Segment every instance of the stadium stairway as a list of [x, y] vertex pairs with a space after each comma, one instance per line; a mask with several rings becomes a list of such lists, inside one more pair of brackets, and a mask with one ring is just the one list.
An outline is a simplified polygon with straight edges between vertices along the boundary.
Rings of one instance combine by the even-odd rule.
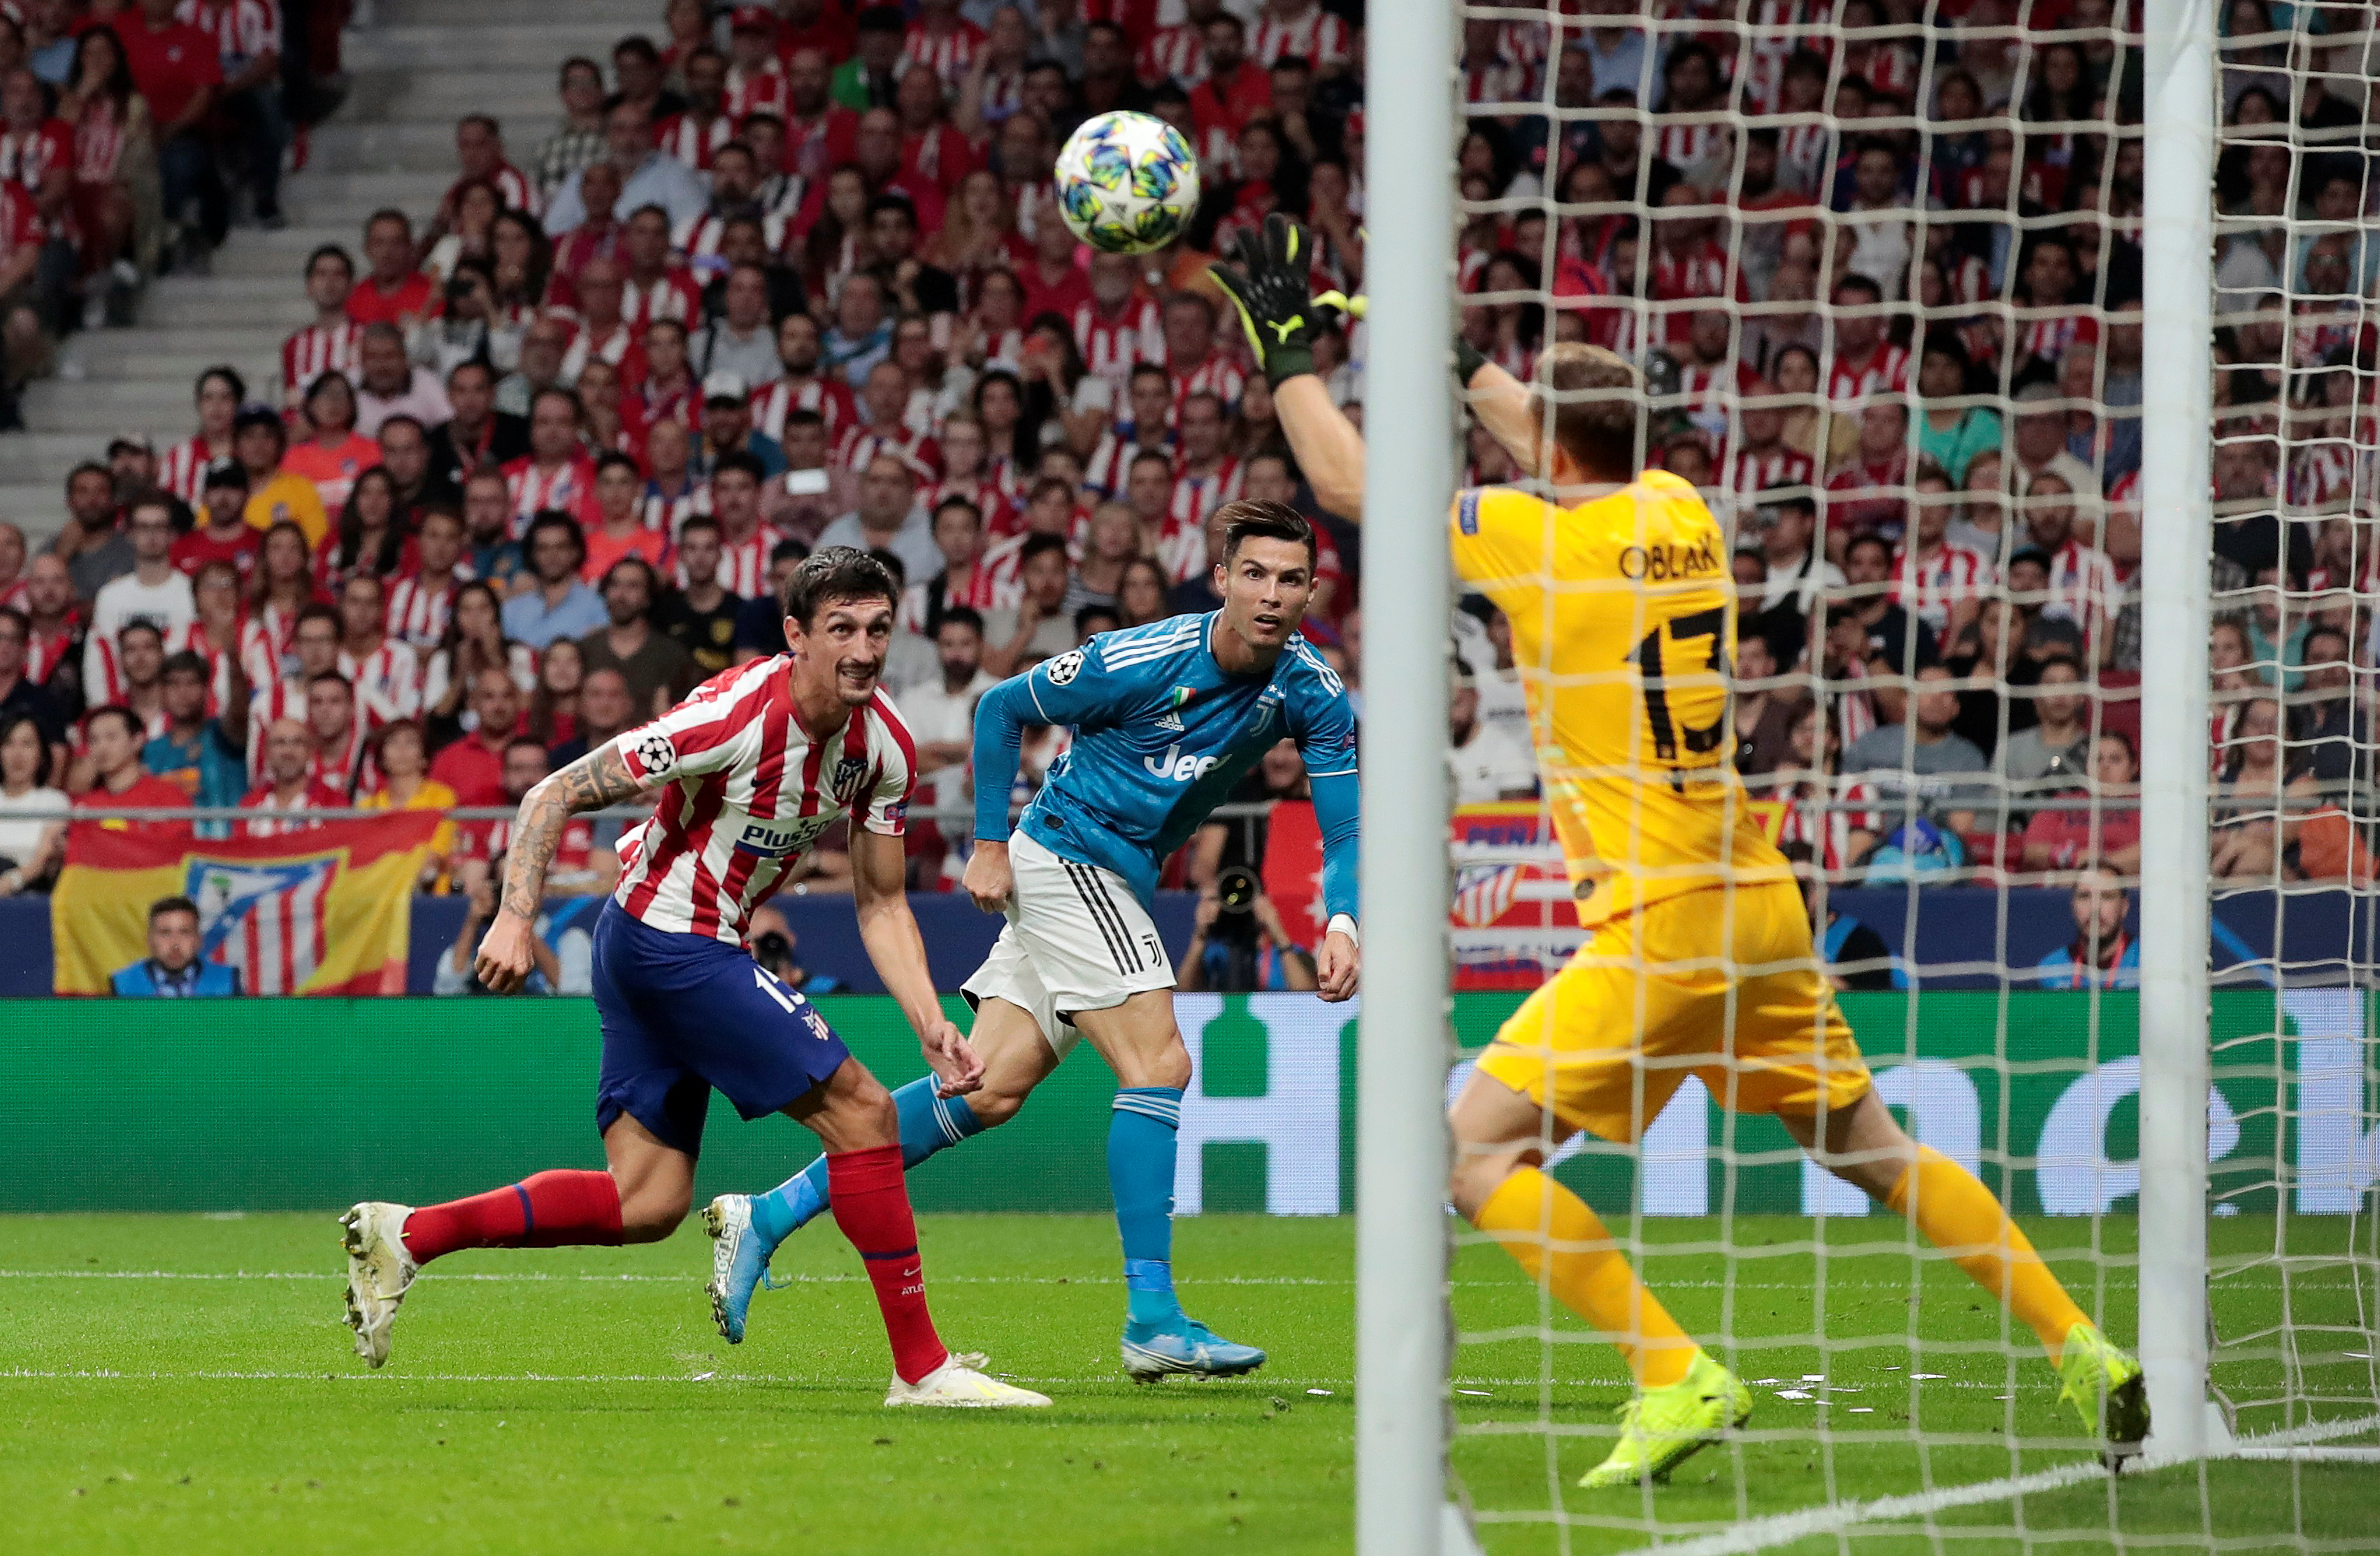
[[340, 243], [360, 258], [362, 223], [371, 211], [393, 204], [422, 221], [455, 177], [453, 123], [464, 112], [489, 112], [503, 123], [509, 157], [522, 165], [553, 128], [559, 112], [554, 82], [561, 60], [581, 52], [608, 65], [611, 45], [633, 31], [661, 38], [659, 0], [379, 0], [371, 26], [348, 30], [343, 52], [352, 88], [338, 115], [313, 130], [309, 166], [285, 181], [285, 229], [235, 228], [205, 275], [169, 275], [146, 289], [136, 326], [75, 333], [60, 347], [56, 373], [29, 387], [23, 405], [26, 432], [0, 434], [0, 516], [22, 525], [38, 545], [64, 521], [63, 476], [121, 431], [147, 434], [162, 451], [192, 433], [194, 378], [208, 365], [227, 361], [247, 376], [252, 398], [278, 400], [280, 342], [311, 318], [301, 286], [305, 256], [324, 243]]

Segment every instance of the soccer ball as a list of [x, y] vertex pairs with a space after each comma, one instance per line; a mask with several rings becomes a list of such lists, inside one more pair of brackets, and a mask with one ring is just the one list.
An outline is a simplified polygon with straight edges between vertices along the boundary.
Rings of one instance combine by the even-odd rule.
[[1068, 140], [1057, 158], [1055, 176], [1059, 207], [1069, 228], [1086, 243], [1110, 253], [1138, 254], [1161, 248], [1186, 234], [1199, 202], [1200, 184], [1196, 160], [1189, 145], [1172, 127], [1148, 115], [1112, 111], [1087, 120]]

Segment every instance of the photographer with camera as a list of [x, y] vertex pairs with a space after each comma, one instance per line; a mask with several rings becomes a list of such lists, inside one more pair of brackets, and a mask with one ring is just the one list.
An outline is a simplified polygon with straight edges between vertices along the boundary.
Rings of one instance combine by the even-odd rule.
[[1255, 870], [1245, 865], [1231, 865], [1218, 874], [1213, 891], [1202, 893], [1196, 906], [1193, 935], [1179, 967], [1177, 991], [1251, 992], [1261, 991], [1315, 991], [1319, 986], [1312, 950], [1293, 942]]

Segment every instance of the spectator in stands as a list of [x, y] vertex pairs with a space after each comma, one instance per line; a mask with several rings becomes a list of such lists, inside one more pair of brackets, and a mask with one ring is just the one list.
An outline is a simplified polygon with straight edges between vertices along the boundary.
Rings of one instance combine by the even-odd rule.
[[64, 482], [67, 517], [51, 544], [50, 553], [66, 565], [75, 595], [84, 600], [93, 599], [105, 584], [134, 570], [135, 559], [130, 539], [125, 532], [109, 468], [96, 461], [86, 461], [70, 470]]
[[311, 480], [282, 467], [287, 448], [287, 432], [280, 415], [261, 407], [242, 412], [235, 424], [234, 444], [237, 457], [247, 471], [249, 496], [243, 511], [249, 527], [268, 533], [276, 524], [292, 524], [310, 549], [320, 546], [329, 533], [329, 516], [322, 498]]
[[[51, 782], [60, 747], [34, 712], [23, 707], [0, 703], [0, 897], [44, 889], [58, 862], [65, 837], [65, 825], [42, 814], [65, 810], [68, 796]], [[12, 609], [0, 606], [0, 655], [5, 655]]]
[[[429, 756], [420, 724], [409, 718], [393, 721], [380, 729], [372, 746], [371, 761], [380, 777], [379, 788], [356, 799], [357, 808], [370, 810], [447, 810], [460, 803], [449, 786], [428, 776]], [[423, 890], [444, 891], [450, 857], [455, 847], [455, 827], [452, 821], [443, 821], [433, 834], [419, 883]]]
[[342, 808], [346, 803], [343, 793], [325, 780], [317, 760], [314, 734], [309, 723], [293, 719], [276, 719], [265, 729], [264, 778], [238, 802], [241, 808], [260, 813], [257, 818], [242, 822], [243, 834], [251, 838], [278, 835], [316, 825], [311, 821], [281, 819], [311, 811]]
[[391, 323], [375, 323], [363, 328], [359, 347], [360, 383], [357, 393], [356, 432], [365, 438], [376, 438], [390, 417], [407, 416], [425, 428], [450, 422], [455, 412], [435, 376], [416, 369], [408, 362], [403, 333]]
[[1770, 638], [1779, 663], [1795, 663], [1802, 653], [1805, 624], [1822, 592], [1839, 591], [1846, 582], [1840, 569], [1815, 546], [1817, 520], [1815, 501], [1806, 493], [1791, 492], [1759, 510], [1759, 543], [1766, 571], [1758, 604], [1758, 620], [1746, 625]]
[[582, 757], [645, 720], [647, 713], [632, 698], [627, 678], [616, 668], [599, 668], [586, 672], [579, 685], [577, 727], [570, 736], [551, 747], [551, 762], [556, 770]]
[[2010, 735], [1999, 749], [1996, 764], [2012, 796], [2083, 779], [2088, 770], [2086, 745], [2092, 722], [2090, 698], [2082, 686], [2082, 673], [2071, 659], [2055, 659], [2040, 666], [2032, 704], [2036, 723]]
[[[146, 772], [140, 758], [148, 735], [138, 717], [121, 705], [106, 705], [85, 716], [83, 730], [86, 758], [93, 778], [90, 787], [73, 796], [75, 808], [186, 808], [188, 801], [180, 787]], [[188, 835], [188, 821], [104, 819], [73, 823], [112, 832], [134, 831], [168, 841]]]
[[542, 199], [549, 206], [567, 179], [603, 157], [606, 149], [603, 75], [599, 64], [583, 56], [573, 56], [561, 66], [558, 88], [564, 116], [557, 130], [540, 144], [530, 159], [528, 170]]
[[558, 637], [581, 638], [600, 627], [607, 617], [601, 597], [578, 579], [587, 547], [578, 522], [567, 513], [550, 508], [538, 513], [529, 525], [524, 541], [534, 582], [504, 602], [503, 614], [504, 637], [539, 651]]
[[630, 557], [614, 564], [602, 580], [601, 601], [609, 619], [607, 626], [585, 635], [579, 644], [588, 670], [616, 669], [627, 679], [633, 701], [640, 711], [657, 716], [690, 691], [697, 679], [693, 661], [683, 645], [652, 626], [651, 609], [659, 580], [655, 569], [642, 559]]
[[675, 556], [679, 587], [662, 591], [654, 612], [654, 625], [687, 652], [695, 677], [703, 680], [729, 667], [733, 657], [735, 618], [744, 602], [718, 581], [722, 553], [719, 524], [708, 515], [689, 516], [680, 529]]
[[1036, 533], [1024, 537], [1016, 573], [1022, 592], [1015, 606], [1000, 606], [982, 612], [984, 629], [983, 666], [996, 677], [1003, 678], [1077, 645], [1074, 624], [1064, 609], [1070, 576], [1066, 542], [1063, 536]]
[[897, 453], [882, 452], [868, 460], [860, 476], [858, 505], [820, 532], [818, 546], [850, 545], [865, 550], [887, 549], [901, 557], [908, 573], [922, 579], [941, 571], [944, 561], [934, 542], [931, 519], [916, 503], [917, 470]]
[[2094, 863], [2078, 870], [2070, 900], [2077, 937], [2067, 945], [2043, 955], [2034, 975], [2041, 988], [2057, 990], [2137, 989], [2140, 983], [2140, 954], [2138, 943], [2127, 928], [2132, 903], [2121, 871], [2110, 865]]
[[135, 621], [149, 622], [162, 632], [185, 630], [197, 615], [189, 577], [173, 565], [176, 501], [163, 492], [151, 492], [130, 504], [128, 528], [135, 560], [134, 569], [100, 589], [89, 613], [83, 684], [93, 688], [107, 683], [100, 663], [123, 627]]
[[[176, 784], [194, 807], [226, 808], [239, 804], [249, 786], [246, 764], [247, 723], [245, 718], [212, 716], [210, 712], [210, 668], [204, 656], [184, 650], [165, 658], [160, 675], [164, 728], [143, 746], [141, 763], [149, 772]], [[237, 654], [225, 656], [225, 708], [244, 708], [248, 689]]]
[[350, 291], [345, 302], [347, 320], [358, 325], [387, 322], [408, 331], [432, 313], [433, 293], [431, 276], [418, 268], [412, 220], [403, 211], [385, 209], [374, 213], [366, 223], [362, 246], [368, 273], [364, 280]]
[[1938, 646], [1931, 628], [1899, 602], [1894, 582], [1894, 548], [1885, 537], [1869, 529], [1853, 535], [1846, 545], [1842, 563], [1845, 581], [1868, 636], [1867, 660], [1880, 663], [1899, 676], [1937, 661]]
[[496, 375], [486, 363], [471, 361], [455, 365], [446, 376], [446, 393], [451, 417], [430, 432], [432, 466], [449, 485], [459, 490], [471, 476], [486, 468], [503, 466], [529, 454], [529, 429], [526, 417], [495, 409]]
[[187, 266], [198, 264], [207, 250], [221, 243], [228, 227], [228, 202], [206, 131], [207, 116], [215, 109], [225, 82], [216, 42], [194, 25], [176, 19], [176, 0], [139, 0], [138, 7], [118, 11], [113, 24], [131, 77], [150, 113], [167, 220], [179, 225], [182, 245], [178, 259]]
[[1736, 740], [1732, 761], [1736, 771], [1749, 781], [1773, 773], [1791, 758], [1791, 729], [1803, 701], [1791, 687], [1779, 683], [1779, 668], [1768, 639], [1755, 631], [1739, 635], [1730, 711]]
[[148, 910], [148, 954], [144, 959], [110, 975], [111, 992], [119, 997], [234, 997], [243, 992], [237, 968], [200, 958], [201, 923], [198, 906], [187, 896], [174, 895], [156, 900]]
[[493, 588], [481, 579], [458, 586], [441, 647], [431, 655], [424, 677], [424, 711], [432, 747], [440, 747], [458, 730], [475, 726], [475, 717], [467, 703], [480, 670], [492, 667], [503, 671], [515, 685], [517, 695], [525, 695], [534, 686], [536, 656], [526, 645], [507, 640], [501, 628], [501, 602]]
[[[1952, 729], [1960, 710], [1949, 670], [1932, 663], [1917, 670], [1906, 723], [1882, 723], [1864, 734], [1840, 754], [1840, 772], [1865, 781], [1888, 805], [1899, 796], [1909, 816], [1921, 816], [1961, 834], [1974, 828], [1977, 810], [1990, 804], [1990, 792], [1984, 781], [1991, 766], [1981, 751]], [[1971, 776], [1975, 782], [1955, 782]]]
[[[498, 881], [503, 866], [503, 855], [497, 854], [479, 864], [463, 888], [469, 904], [451, 949], [438, 958], [431, 992], [443, 996], [488, 993], [474, 969], [477, 949], [497, 912]], [[552, 994], [564, 979], [561, 963], [541, 935], [530, 936], [530, 949], [533, 965], [528, 978], [516, 991], [522, 993]]]
[[208, 466], [202, 474], [200, 509], [194, 528], [176, 540], [170, 553], [175, 567], [195, 578], [201, 568], [212, 562], [229, 562], [242, 579], [252, 573], [261, 541], [261, 533], [246, 524], [245, 510], [249, 492], [248, 470], [237, 458], [225, 458]]
[[2125, 874], [2137, 873], [2140, 857], [2140, 825], [2137, 800], [2138, 762], [2131, 737], [2119, 731], [2103, 729], [2093, 741], [2092, 767], [2088, 782], [2078, 782], [2057, 796], [2075, 806], [2036, 809], [2022, 832], [2022, 868], [2029, 872], [2070, 869], [2092, 860], [2101, 860]]
[[1828, 984], [1838, 991], [1884, 991], [1906, 986], [1905, 976], [1895, 963], [1889, 944], [1872, 927], [1834, 906], [1830, 899], [1821, 906], [1822, 887], [1810, 843], [1798, 838], [1782, 844], [1780, 851], [1793, 869], [1808, 910]]
[[[628, 96], [625, 77], [621, 94], [604, 115], [605, 157], [620, 174], [619, 208], [637, 213], [648, 206], [659, 206], [672, 227], [700, 216], [708, 201], [701, 183], [684, 163], [655, 147], [652, 109]], [[572, 231], [587, 215], [581, 190], [584, 170], [566, 176], [545, 216], [545, 231], [557, 238]]]
[[1479, 718], [1479, 694], [1475, 675], [1468, 666], [1453, 662], [1449, 707], [1450, 748], [1455, 805], [1465, 806], [1529, 798], [1536, 793], [1536, 778], [1531, 753], [1514, 743], [1506, 733]]
[[487, 663], [472, 673], [468, 698], [474, 725], [468, 736], [444, 745], [431, 763], [430, 776], [450, 787], [464, 807], [502, 805], [504, 796], [504, 754], [522, 717], [522, 696], [508, 667]]

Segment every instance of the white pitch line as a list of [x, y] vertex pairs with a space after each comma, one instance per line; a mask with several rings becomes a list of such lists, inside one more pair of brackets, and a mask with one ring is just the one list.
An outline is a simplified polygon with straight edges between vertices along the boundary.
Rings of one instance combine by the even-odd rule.
[[[1814, 1536], [1834, 1534], [1866, 1524], [1925, 1518], [1946, 1510], [2040, 1493], [2106, 1477], [2108, 1472], [2096, 1461], [2084, 1461], [2023, 1475], [1898, 1496], [1835, 1503], [1748, 1521], [1731, 1528], [1692, 1538], [1641, 1547], [1625, 1556], [1742, 1556]], [[2380, 1415], [2318, 1423], [2240, 1440], [2242, 1456], [2260, 1458], [2284, 1456], [2289, 1450], [2380, 1429]], [[2130, 1473], [2171, 1467], [2190, 1462], [2186, 1457], [2144, 1456]]]

